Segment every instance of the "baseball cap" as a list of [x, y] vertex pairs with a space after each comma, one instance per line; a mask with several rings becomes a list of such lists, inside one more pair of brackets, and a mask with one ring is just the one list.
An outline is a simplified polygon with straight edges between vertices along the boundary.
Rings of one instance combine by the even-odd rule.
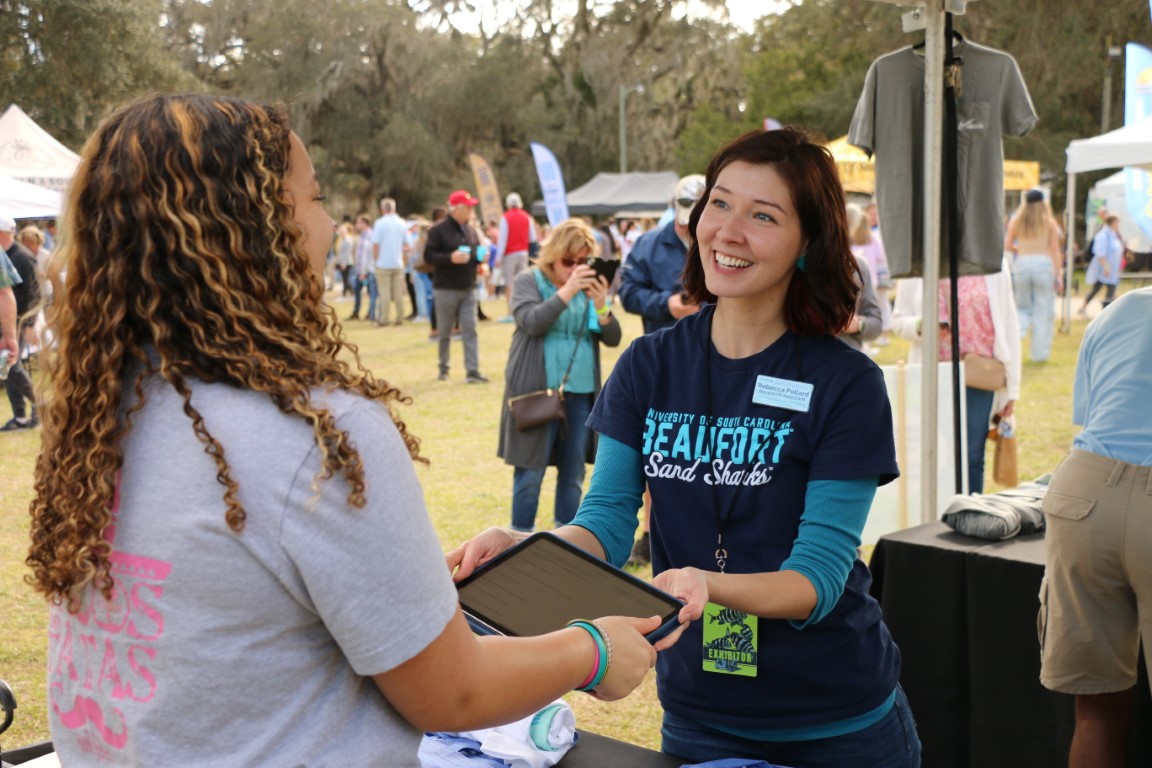
[[16, 224], [14, 220], [6, 211], [0, 210], [0, 232], [16, 232]]
[[1026, 192], [1025, 199], [1027, 203], [1035, 203], [1044, 200], [1044, 193], [1038, 189], [1031, 189]]
[[458, 190], [451, 193], [448, 199], [448, 205], [452, 207], [461, 205], [474, 206], [478, 204], [479, 200], [473, 197], [465, 190]]
[[522, 200], [519, 194], [515, 192], [511, 192], [506, 196], [505, 203], [506, 207], [511, 208], [522, 208], [523, 206]]
[[681, 178], [676, 185], [673, 200], [677, 223], [683, 226], [688, 224], [692, 209], [703, 193], [706, 185], [705, 176], [698, 174], [693, 174]]

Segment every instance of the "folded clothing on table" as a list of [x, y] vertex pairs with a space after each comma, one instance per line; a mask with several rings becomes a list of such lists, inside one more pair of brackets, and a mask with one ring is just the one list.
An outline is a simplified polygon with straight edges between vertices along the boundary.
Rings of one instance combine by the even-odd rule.
[[578, 740], [574, 715], [569, 705], [561, 699], [545, 707], [533, 715], [506, 725], [485, 729], [455, 733], [428, 733], [422, 741], [419, 754], [423, 768], [447, 768], [451, 766], [509, 766], [513, 768], [550, 768], [560, 761], [567, 752]]
[[1029, 483], [992, 494], [956, 495], [945, 510], [941, 521], [959, 533], [987, 540], [1005, 540], [1018, 535], [1042, 531], [1045, 527], [1042, 506], [1051, 475], [1047, 474]]

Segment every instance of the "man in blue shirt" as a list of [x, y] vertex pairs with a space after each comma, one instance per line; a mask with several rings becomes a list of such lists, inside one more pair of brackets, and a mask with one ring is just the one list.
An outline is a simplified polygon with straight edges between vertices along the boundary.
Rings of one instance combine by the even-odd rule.
[[626, 311], [642, 316], [644, 332], [649, 333], [673, 325], [679, 318], [698, 312], [699, 306], [684, 301], [681, 296], [683, 288], [681, 277], [687, 252], [688, 222], [692, 209], [703, 191], [705, 183], [703, 175], [690, 175], [682, 178], [677, 184], [673, 200], [674, 218], [664, 226], [646, 233], [639, 238], [622, 266], [619, 295]]
[[1152, 414], [1148, 394], [1152, 389], [1152, 288], [1131, 291], [1102, 311], [1086, 330], [1079, 353], [1073, 393], [1073, 421], [1084, 428], [1074, 439], [1071, 451], [1054, 472], [1043, 506], [1047, 525], [1047, 561], [1039, 621], [1042, 652], [1041, 683], [1049, 689], [1076, 695], [1075, 725], [1068, 766], [1125, 765], [1128, 730], [1132, 714], [1141, 641], [1147, 658], [1152, 658], [1152, 510]]
[[[402, 325], [405, 316], [403, 298], [407, 291], [404, 279], [404, 272], [407, 249], [407, 224], [396, 214], [396, 204], [394, 199], [386, 197], [380, 200], [381, 217], [377, 219], [373, 227], [372, 239], [379, 304], [379, 325]], [[391, 306], [395, 306], [395, 319], [391, 324], [389, 320]]]

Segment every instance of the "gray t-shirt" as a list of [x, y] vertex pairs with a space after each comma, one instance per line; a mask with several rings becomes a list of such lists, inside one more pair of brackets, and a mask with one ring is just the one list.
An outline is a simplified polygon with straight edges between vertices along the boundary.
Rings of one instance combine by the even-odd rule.
[[[1024, 136], [1038, 120], [1016, 61], [1008, 54], [966, 40], [955, 47], [955, 54], [963, 59], [962, 93], [957, 102], [958, 140], [957, 189], [960, 233], [959, 275], [1000, 272], [1003, 257], [1004, 207], [1002, 135]], [[881, 231], [892, 278], [923, 275], [924, 58], [909, 47], [881, 56], [870, 65], [848, 134], [848, 142], [876, 156], [876, 199]], [[941, 249], [941, 274], [947, 274], [948, 252]]]
[[282, 414], [267, 396], [222, 385], [191, 382], [193, 403], [224, 450], [248, 517], [242, 534], [225, 525], [224, 488], [216, 480], [216, 466], [196, 437], [179, 395], [156, 376], [146, 384], [146, 403], [123, 442], [124, 462], [110, 539], [115, 590], [111, 602], [89, 592], [78, 615], [53, 607], [50, 620], [49, 692], [52, 738], [63, 765], [266, 766], [416, 766], [420, 735], [393, 710], [370, 677], [408, 661], [441, 634], [458, 602], [407, 451], [384, 406], [347, 393], [314, 393], [348, 433], [365, 463], [367, 507], [359, 510], [346, 505], [348, 487], [340, 475], [313, 486], [319, 463], [312, 430], [303, 420]]

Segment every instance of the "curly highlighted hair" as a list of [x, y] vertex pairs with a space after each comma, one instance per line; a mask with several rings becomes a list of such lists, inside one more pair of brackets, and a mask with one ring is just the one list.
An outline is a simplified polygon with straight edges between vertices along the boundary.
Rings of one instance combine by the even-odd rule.
[[[190, 378], [266, 393], [282, 412], [310, 424], [323, 462], [315, 484], [341, 473], [350, 486], [349, 505], [365, 506], [365, 478], [360, 457], [329, 411], [312, 404], [313, 388], [352, 391], [387, 405], [409, 399], [362, 367], [356, 347], [344, 341], [336, 315], [322, 303], [323, 288], [303, 248], [291, 201], [281, 188], [289, 157], [290, 128], [283, 111], [237, 99], [198, 95], [168, 95], [143, 98], [119, 109], [89, 138], [69, 191], [61, 240], [48, 276], [57, 289], [48, 317], [57, 345], [48, 357], [42, 404], [42, 449], [36, 464], [28, 580], [38, 591], [75, 611], [82, 590], [92, 584], [110, 598], [109, 544], [104, 538], [123, 457], [119, 444], [143, 402], [143, 378], [159, 375], [181, 394], [193, 430], [216, 465], [228, 526], [239, 534], [246, 518], [223, 447], [210, 434], [191, 399]], [[392, 415], [413, 459], [420, 461], [418, 440]], [[127, 415], [119, 412], [122, 398], [134, 392], [139, 401]]]

